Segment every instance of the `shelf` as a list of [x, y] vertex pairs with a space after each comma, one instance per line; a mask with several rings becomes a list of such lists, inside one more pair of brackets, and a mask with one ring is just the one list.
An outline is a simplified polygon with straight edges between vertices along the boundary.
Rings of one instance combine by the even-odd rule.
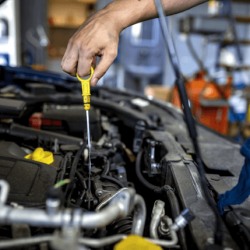
[[235, 2], [248, 3], [250, 3], [250, 0], [233, 0], [231, 1]]
[[[225, 40], [224, 39], [223, 44], [228, 45], [232, 45], [236, 43], [232, 40]], [[239, 43], [242, 44], [246, 45], [250, 45], [250, 40], [239, 40]], [[215, 43], [219, 42], [219, 39], [213, 39], [208, 42]]]
[[245, 23], [250, 23], [250, 16], [235, 16], [234, 19], [235, 17], [235, 21]]
[[79, 25], [54, 25], [52, 26], [53, 25], [49, 26], [49, 28], [54, 29], [77, 29], [81, 26]]
[[[245, 23], [250, 23], [250, 16], [234, 16], [234, 18], [236, 22]], [[222, 17], [215, 15], [217, 16], [213, 16], [209, 18], [216, 19], [227, 19], [229, 22], [229, 17], [227, 16]], [[250, 2], [250, 0], [249, 0], [249, 4]]]

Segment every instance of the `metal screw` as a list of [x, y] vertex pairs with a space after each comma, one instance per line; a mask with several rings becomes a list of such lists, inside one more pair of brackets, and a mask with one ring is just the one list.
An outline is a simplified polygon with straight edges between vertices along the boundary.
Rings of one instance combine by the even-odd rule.
[[100, 197], [101, 197], [103, 193], [100, 189], [97, 193], [97, 196]]
[[214, 239], [212, 238], [208, 238], [207, 240], [208, 244], [214, 244]]
[[123, 175], [119, 175], [119, 178], [122, 179], [123, 177]]

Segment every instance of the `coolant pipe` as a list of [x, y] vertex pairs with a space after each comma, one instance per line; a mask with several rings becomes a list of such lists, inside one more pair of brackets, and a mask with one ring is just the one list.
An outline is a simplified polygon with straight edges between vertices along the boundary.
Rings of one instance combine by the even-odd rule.
[[[135, 196], [134, 203], [134, 211], [133, 222], [132, 227], [131, 234], [134, 234], [142, 236], [143, 234], [146, 218], [146, 206], [144, 200], [140, 195], [136, 194]], [[97, 206], [96, 211], [98, 212], [106, 206], [108, 205], [111, 200], [125, 190], [129, 189], [127, 188], [122, 188], [110, 197], [109, 198], [105, 200]]]
[[135, 217], [136, 222], [134, 222], [133, 227], [134, 232], [140, 235], [143, 233], [146, 216], [146, 211], [145, 204], [142, 197], [136, 195], [134, 189], [128, 188], [115, 196], [105, 208], [99, 212], [84, 212], [80, 209], [70, 209], [60, 210], [57, 212], [49, 215], [45, 210], [34, 208], [28, 208], [18, 209], [5, 205], [5, 201], [7, 200], [8, 190], [8, 183], [1, 179], [0, 186], [1, 190], [0, 195], [1, 206], [0, 207], [0, 224], [4, 225], [21, 224], [25, 224], [38, 227], [49, 227], [53, 228], [67, 226], [78, 227], [86, 229], [91, 229], [103, 227], [109, 224], [113, 221], [119, 218], [124, 218], [130, 214], [134, 207], [136, 208]]
[[[39, 244], [48, 242], [49, 243], [53, 240], [53, 236], [47, 235], [43, 235], [45, 236], [40, 236], [27, 238], [8, 240], [1, 240], [0, 243], [0, 249], [9, 249], [18, 248], [26, 246], [38, 245]], [[122, 240], [127, 238], [127, 235], [119, 234], [111, 236], [99, 239], [87, 238], [80, 238], [78, 239], [78, 243], [92, 248], [99, 248], [111, 245], [116, 243]], [[168, 248], [179, 248], [177, 244], [178, 240], [175, 232], [174, 231], [172, 235], [171, 233], [172, 240], [169, 241], [165, 240], [159, 240], [148, 238], [144, 238], [158, 245]]]
[[6, 181], [2, 180], [0, 180], [0, 189], [1, 187], [0, 193], [1, 191], [0, 196], [0, 207], [4, 206], [6, 204], [8, 196], [9, 190], [9, 185]]
[[132, 227], [131, 234], [135, 234], [140, 236], [144, 235], [143, 234], [146, 218], [146, 206], [144, 200], [140, 195], [136, 195], [135, 197], [134, 204], [135, 207], [133, 221]]
[[164, 209], [165, 205], [165, 203], [164, 202], [160, 200], [156, 200], [154, 205], [152, 213], [152, 217], [150, 225], [150, 237], [154, 239], [159, 239], [157, 231], [161, 218], [165, 213]]

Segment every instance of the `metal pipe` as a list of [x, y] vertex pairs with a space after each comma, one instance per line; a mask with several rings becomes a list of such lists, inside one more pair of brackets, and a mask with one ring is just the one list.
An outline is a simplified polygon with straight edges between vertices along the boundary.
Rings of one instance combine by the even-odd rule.
[[109, 224], [116, 219], [122, 216], [128, 216], [127, 211], [129, 211], [126, 206], [120, 202], [117, 202], [110, 205], [98, 213], [93, 212], [87, 213], [82, 214], [82, 210], [77, 210], [67, 209], [63, 211], [60, 211], [53, 215], [49, 215], [45, 210], [28, 208], [20, 209], [16, 209], [9, 206], [2, 206], [0, 210], [0, 224], [6, 225], [10, 225], [14, 223], [21, 224], [27, 224], [31, 226], [48, 227], [60, 227], [66, 224], [77, 223], [75, 226], [80, 226], [81, 228], [90, 229], [97, 228], [105, 226]]
[[105, 200], [103, 201], [96, 207], [95, 211], [98, 212], [104, 207], [115, 197], [124, 190], [126, 190], [129, 188], [123, 188], [119, 190], [114, 194]]
[[87, 238], [81, 238], [77, 241], [81, 244], [88, 246], [92, 248], [98, 248], [105, 247], [105, 246], [113, 244], [126, 238], [127, 236], [128, 235], [119, 234], [117, 235], [115, 235], [99, 239]]
[[124, 208], [123, 204], [118, 203], [103, 209], [103, 210], [97, 213], [95, 212], [86, 212], [82, 218], [81, 224], [84, 225], [84, 228], [89, 229], [104, 227], [123, 215], [124, 215]]
[[5, 205], [8, 197], [9, 189], [9, 185], [6, 181], [2, 180], [0, 180], [0, 206], [1, 206]]
[[181, 248], [179, 247], [181, 246], [177, 245], [178, 241], [177, 235], [174, 231], [174, 234], [170, 236], [173, 237], [172, 240], [169, 241], [165, 240], [153, 239], [149, 238], [147, 239], [154, 243], [165, 248]]
[[[47, 242], [51, 242], [53, 240], [53, 236], [46, 235], [44, 236], [35, 237], [29, 238], [20, 239], [6, 240], [0, 241], [0, 249], [12, 249], [16, 247], [18, 247], [29, 246]], [[107, 246], [115, 243], [120, 241], [124, 239], [126, 239], [127, 235], [119, 234], [99, 239], [87, 238], [82, 238], [78, 239], [78, 243], [81, 244], [88, 246], [92, 248], [99, 248]], [[172, 239], [171, 241], [159, 240], [148, 238], [144, 238], [156, 244], [164, 247], [173, 248], [179, 248], [179, 246], [174, 242], [177, 242], [177, 236], [174, 230], [172, 235], [171, 233]]]
[[113, 221], [120, 217], [125, 217], [133, 210], [134, 206], [139, 209], [142, 213], [142, 215], [137, 215], [136, 218], [141, 225], [139, 229], [143, 231], [144, 227], [145, 219], [145, 208], [143, 208], [144, 202], [142, 198], [135, 195], [135, 190], [131, 188], [124, 189], [120, 192], [110, 201], [109, 205], [99, 212], [93, 212], [85, 213], [80, 209], [73, 210], [69, 209], [61, 210], [56, 213], [52, 215], [48, 214], [45, 210], [34, 208], [28, 208], [18, 209], [4, 205], [7, 199], [8, 193], [8, 183], [3, 180], [0, 183], [1, 190], [0, 197], [0, 206], [0, 224], [6, 225], [17, 224], [27, 224], [31, 226], [48, 227], [61, 227], [67, 225], [89, 229], [97, 228], [105, 226], [109, 224]]
[[65, 224], [63, 223], [70, 223], [72, 215], [72, 211], [71, 209], [67, 209], [64, 211], [60, 211], [52, 216], [49, 215], [45, 210], [33, 208], [16, 209], [9, 206], [3, 206], [0, 210], [0, 224], [6, 225], [17, 224], [27, 224], [31, 226], [48, 227], [59, 227], [63, 225]]
[[156, 200], [154, 205], [152, 213], [152, 217], [150, 225], [150, 237], [154, 239], [159, 239], [157, 231], [157, 229], [159, 225], [161, 218], [164, 214], [165, 213], [164, 210], [165, 204], [164, 202], [160, 200]]
[[171, 238], [171, 240], [166, 240], [152, 239], [148, 239], [158, 245], [163, 246], [161, 247], [166, 247], [166, 248], [171, 246], [172, 247], [176, 245], [177, 245], [178, 241], [178, 238], [176, 232], [174, 230], [170, 230]]
[[21, 247], [34, 245], [43, 243], [48, 242], [50, 242], [53, 238], [53, 236], [51, 235], [43, 235], [45, 236], [41, 236], [29, 238], [16, 239], [10, 240], [6, 240], [0, 241], [0, 249], [12, 249], [16, 247], [20, 248]]
[[[133, 221], [131, 233], [134, 234], [139, 235], [143, 235], [144, 228], [146, 219], [146, 206], [144, 200], [140, 195], [136, 194], [135, 196], [134, 205], [135, 207]], [[123, 190], [127, 190], [129, 188], [123, 188], [103, 202], [99, 204], [99, 205], [96, 209], [96, 211], [99, 211], [105, 206], [115, 197], [120, 194]]]
[[134, 234], [142, 236], [143, 234], [146, 218], [146, 207], [144, 199], [139, 195], [136, 195], [135, 198], [134, 203], [135, 207], [134, 211], [133, 222], [131, 232], [131, 234]]

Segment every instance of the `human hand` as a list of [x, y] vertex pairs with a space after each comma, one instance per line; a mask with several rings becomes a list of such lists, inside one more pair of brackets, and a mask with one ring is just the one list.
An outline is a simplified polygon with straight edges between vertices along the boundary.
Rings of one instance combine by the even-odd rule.
[[61, 64], [63, 70], [73, 76], [76, 76], [76, 72], [80, 77], [84, 77], [90, 74], [91, 66], [95, 67], [97, 56], [102, 57], [96, 68], [93, 76], [90, 82], [92, 86], [95, 86], [100, 78], [104, 75], [113, 62], [117, 56], [118, 45], [119, 39], [119, 35], [122, 29], [117, 21], [113, 20], [112, 15], [105, 10], [104, 10], [97, 13], [86, 21], [70, 39]]

